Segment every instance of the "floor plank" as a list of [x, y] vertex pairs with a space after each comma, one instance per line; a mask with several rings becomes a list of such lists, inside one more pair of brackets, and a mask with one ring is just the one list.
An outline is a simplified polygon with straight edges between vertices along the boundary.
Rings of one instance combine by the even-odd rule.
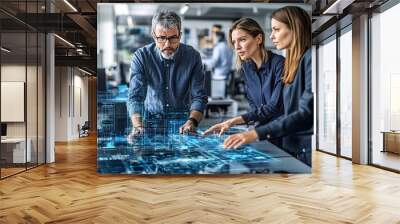
[[300, 175], [274, 174], [265, 175], [201, 176], [142, 176], [120, 175], [101, 175], [96, 173], [96, 137], [89, 137], [66, 144], [61, 142], [56, 145], [56, 163], [42, 166], [0, 181], [0, 223], [400, 223], [400, 175], [369, 166], [355, 165], [349, 161], [318, 152], [313, 152], [313, 173]]

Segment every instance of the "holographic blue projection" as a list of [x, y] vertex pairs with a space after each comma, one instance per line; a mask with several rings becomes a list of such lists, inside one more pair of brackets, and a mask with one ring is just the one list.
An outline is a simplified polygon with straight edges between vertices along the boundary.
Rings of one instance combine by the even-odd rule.
[[128, 174], [231, 174], [254, 173], [311, 173], [310, 168], [287, 153], [266, 141], [244, 146], [236, 150], [227, 150], [223, 148], [223, 141], [230, 134], [240, 132], [234, 128], [220, 137], [217, 135], [203, 136], [202, 132], [209, 126], [200, 127], [198, 131], [189, 135], [179, 135], [179, 127], [185, 123], [188, 117], [188, 113], [176, 112], [170, 112], [163, 116], [144, 115], [144, 133], [128, 141], [127, 137], [131, 131], [131, 122], [127, 114], [126, 103], [127, 86], [119, 86], [111, 91], [98, 91], [98, 155], [98, 173]]
[[[247, 146], [239, 150], [225, 150], [222, 146], [223, 138], [214, 136], [206, 137], [191, 135], [168, 134], [170, 135], [157, 134], [155, 135], [145, 135], [140, 137], [130, 144], [127, 141], [125, 137], [117, 137], [112, 141], [103, 141], [99, 138], [98, 161], [98, 170], [102, 173], [124, 173], [147, 174], [197, 174], [220, 173], [264, 172], [262, 163], [274, 163], [278, 159], [272, 158], [265, 153], [260, 152], [251, 147]], [[250, 171], [249, 167], [253, 167]]]

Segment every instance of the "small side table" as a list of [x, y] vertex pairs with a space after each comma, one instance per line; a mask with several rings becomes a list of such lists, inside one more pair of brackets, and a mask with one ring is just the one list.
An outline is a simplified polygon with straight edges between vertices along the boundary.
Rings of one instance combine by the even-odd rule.
[[383, 148], [382, 152], [390, 152], [398, 154], [400, 154], [400, 131], [384, 131], [380, 132], [383, 133]]

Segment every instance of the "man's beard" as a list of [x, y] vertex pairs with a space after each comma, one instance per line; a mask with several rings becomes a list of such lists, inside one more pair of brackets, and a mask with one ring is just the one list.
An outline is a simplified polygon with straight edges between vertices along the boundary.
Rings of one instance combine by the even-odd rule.
[[[176, 49], [169, 48], [165, 49], [162, 51], [161, 52], [162, 57], [165, 59], [172, 59], [174, 56], [177, 50], [177, 49]], [[166, 49], [171, 50], [173, 50], [173, 53], [169, 54], [169, 55], [165, 53], [164, 54], [164, 50], [168, 50]]]

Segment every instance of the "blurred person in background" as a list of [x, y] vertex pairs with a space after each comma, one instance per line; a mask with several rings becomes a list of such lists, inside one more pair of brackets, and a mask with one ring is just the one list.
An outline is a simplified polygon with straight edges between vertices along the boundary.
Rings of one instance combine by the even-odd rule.
[[212, 96], [226, 97], [225, 96], [226, 81], [230, 72], [232, 67], [232, 63], [233, 53], [231, 49], [226, 41], [225, 34], [221, 31], [217, 31], [214, 38], [215, 42], [211, 58], [203, 60], [204, 64], [206, 65], [208, 69], [213, 70], [212, 79]]

